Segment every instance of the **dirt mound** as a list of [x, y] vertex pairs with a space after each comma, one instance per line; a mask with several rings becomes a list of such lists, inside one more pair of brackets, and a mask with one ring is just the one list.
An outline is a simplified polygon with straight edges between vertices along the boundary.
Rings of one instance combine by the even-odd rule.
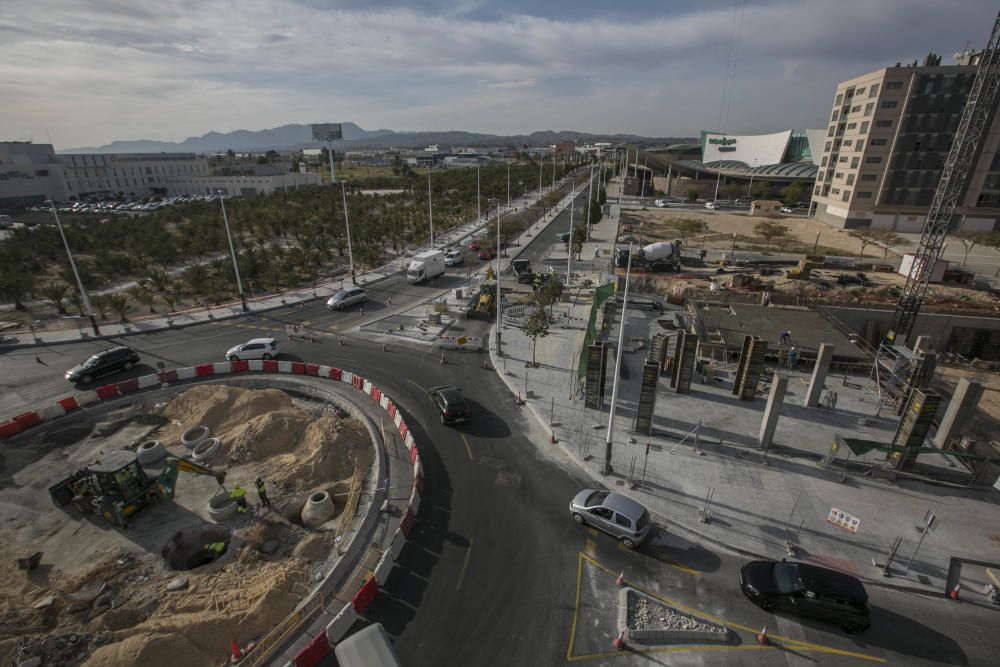
[[179, 421], [185, 429], [201, 425], [208, 426], [213, 436], [217, 436], [243, 424], [255, 417], [269, 413], [293, 409], [292, 398], [286, 393], [277, 389], [252, 389], [223, 385], [208, 384], [194, 387], [172, 398], [162, 410], [161, 414], [169, 419]]

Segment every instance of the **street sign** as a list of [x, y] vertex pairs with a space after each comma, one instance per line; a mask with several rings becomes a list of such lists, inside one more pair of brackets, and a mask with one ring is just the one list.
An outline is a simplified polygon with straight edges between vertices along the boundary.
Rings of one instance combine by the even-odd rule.
[[830, 523], [846, 530], [852, 533], [856, 533], [861, 520], [834, 507], [830, 511], [827, 520]]
[[340, 123], [334, 124], [312, 124], [312, 129], [313, 139], [319, 141], [330, 141], [342, 139], [342, 127]]

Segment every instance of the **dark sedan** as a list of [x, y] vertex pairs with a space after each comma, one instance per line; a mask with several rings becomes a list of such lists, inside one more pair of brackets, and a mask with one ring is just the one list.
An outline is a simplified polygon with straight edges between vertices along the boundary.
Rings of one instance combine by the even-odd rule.
[[66, 371], [65, 376], [66, 380], [74, 383], [89, 384], [96, 378], [123, 370], [131, 370], [141, 359], [136, 351], [126, 346], [118, 346], [98, 352], [82, 363]]
[[753, 561], [743, 566], [740, 571], [740, 584], [742, 592], [752, 601], [765, 610], [770, 611], [777, 609], [816, 618], [836, 624], [844, 631], [851, 634], [867, 630], [870, 625], [870, 613], [867, 594], [861, 581], [848, 574], [800, 562], [783, 562], [771, 561]]
[[431, 389], [429, 395], [440, 414], [440, 419], [443, 424], [450, 424], [468, 421], [471, 417], [471, 410], [457, 387], [450, 385], [442, 385]]

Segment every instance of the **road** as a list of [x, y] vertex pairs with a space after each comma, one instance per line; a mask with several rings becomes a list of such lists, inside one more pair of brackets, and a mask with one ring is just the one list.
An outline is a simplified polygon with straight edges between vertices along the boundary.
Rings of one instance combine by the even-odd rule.
[[[371, 286], [364, 316], [356, 309], [334, 314], [318, 302], [265, 315], [133, 337], [126, 341], [142, 354], [143, 365], [114, 379], [150, 373], [159, 361], [172, 368], [221, 359], [226, 348], [247, 338], [282, 331], [285, 322], [305, 322], [318, 335], [315, 341], [285, 341], [283, 359], [316, 361], [357, 371], [381, 386], [406, 413], [421, 451], [427, 481], [415, 530], [368, 617], [385, 625], [406, 665], [545, 665], [579, 661], [591, 664], [811, 664], [992, 664], [998, 645], [991, 630], [996, 617], [991, 609], [880, 589], [870, 589], [874, 617], [871, 631], [851, 637], [832, 627], [758, 609], [740, 595], [736, 573], [744, 560], [671, 526], [668, 517], [658, 517], [656, 536], [634, 553], [623, 549], [611, 538], [572, 523], [566, 505], [579, 488], [593, 486], [529, 415], [516, 405], [495, 373], [481, 368], [479, 356], [454, 354], [445, 366], [434, 349], [391, 342], [384, 352], [380, 342], [353, 333], [361, 322], [379, 315], [391, 293], [394, 306], [418, 301], [434, 288], [396, 284], [388, 287]], [[621, 571], [629, 583], [702, 614], [721, 619], [735, 631], [734, 640], [722, 646], [673, 646], [660, 653], [613, 652], [611, 614], [617, 597], [613, 579]], [[9, 351], [0, 356], [0, 413], [6, 416], [64, 395], [69, 390], [62, 371], [106, 344], [82, 342], [68, 345]], [[453, 427], [441, 425], [425, 394], [428, 387], [446, 382], [462, 387], [475, 413], [472, 423]], [[542, 257], [562, 226], [560, 220], [529, 243], [528, 256]], [[775, 645], [759, 650], [752, 637], [766, 623]]]

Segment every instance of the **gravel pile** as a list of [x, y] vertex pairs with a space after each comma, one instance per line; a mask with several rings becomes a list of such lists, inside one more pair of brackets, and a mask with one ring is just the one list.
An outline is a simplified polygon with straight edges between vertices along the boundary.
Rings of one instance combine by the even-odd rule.
[[660, 629], [693, 631], [716, 632], [721, 631], [717, 626], [699, 621], [687, 615], [678, 612], [670, 607], [640, 595], [630, 595], [628, 611], [628, 627], [637, 630], [645, 630]]

